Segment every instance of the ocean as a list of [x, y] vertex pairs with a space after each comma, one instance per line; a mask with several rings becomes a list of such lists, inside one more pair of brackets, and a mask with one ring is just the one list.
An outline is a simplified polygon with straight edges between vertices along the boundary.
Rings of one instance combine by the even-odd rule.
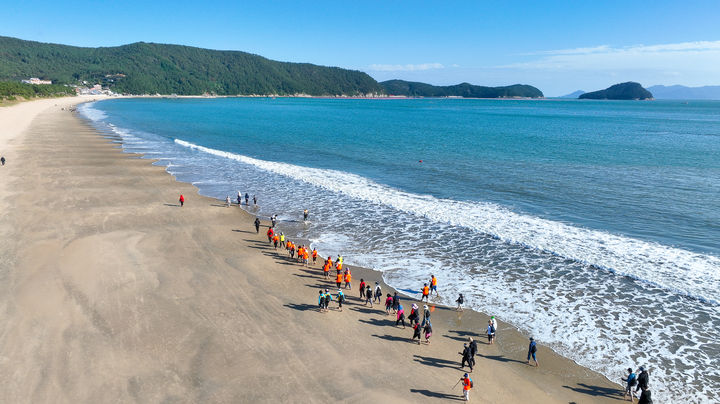
[[[323, 256], [343, 254], [347, 263], [381, 270], [386, 283], [415, 295], [432, 273], [439, 277], [440, 303], [453, 305], [458, 293], [463, 293], [468, 306], [498, 316], [563, 355], [618, 382], [626, 367], [649, 367], [656, 402], [667, 402], [681, 393], [684, 401], [703, 403], [720, 400], [720, 101], [651, 101], [403, 99], [381, 100], [277, 98], [223, 98], [219, 99], [119, 99], [82, 105], [80, 111], [95, 127], [121, 136], [124, 151], [145, 154], [181, 181], [195, 184], [202, 194], [224, 200], [227, 194], [234, 200], [238, 191], [258, 197], [258, 205], [246, 209], [265, 218], [278, 213], [281, 228], [289, 237], [310, 240]], [[310, 209], [310, 221], [302, 222], [303, 209]]]

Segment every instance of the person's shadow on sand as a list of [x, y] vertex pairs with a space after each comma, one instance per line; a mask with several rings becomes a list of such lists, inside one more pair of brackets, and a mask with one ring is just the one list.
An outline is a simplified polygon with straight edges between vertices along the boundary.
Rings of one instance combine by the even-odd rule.
[[593, 386], [583, 383], [579, 383], [576, 385], [581, 387], [573, 387], [565, 385], [563, 387], [574, 391], [580, 393], [592, 396], [599, 396], [618, 399], [618, 400], [622, 397], [622, 393], [617, 389], [597, 386]]
[[462, 401], [465, 400], [459, 395], [451, 394], [436, 392], [424, 389], [410, 389], [410, 392], [415, 393], [421, 394], [427, 397], [443, 399]]
[[164, 206], [175, 207], [179, 207], [182, 205], [178, 204], [175, 204], [165, 203]]

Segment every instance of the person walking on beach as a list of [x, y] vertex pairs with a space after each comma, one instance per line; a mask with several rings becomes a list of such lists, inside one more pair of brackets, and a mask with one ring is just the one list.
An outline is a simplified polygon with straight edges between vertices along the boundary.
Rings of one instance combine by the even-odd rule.
[[330, 264], [326, 261], [323, 267], [324, 278], [329, 279]]
[[392, 307], [393, 302], [393, 298], [392, 297], [388, 292], [387, 297], [385, 302], [386, 314], [389, 315], [391, 314], [390, 311]]
[[651, 392], [649, 388], [649, 387], [645, 389], [644, 389], [641, 394], [639, 399], [638, 404], [653, 404], [653, 402], [651, 396]]
[[427, 302], [429, 302], [429, 288], [427, 283], [425, 283], [422, 289], [422, 293], [421, 302], [424, 300]]
[[274, 215], [270, 217], [271, 222], [273, 229], [276, 225], [277, 221], [277, 214]]
[[416, 322], [413, 326], [412, 324], [413, 332], [413, 336], [410, 342], [414, 342], [415, 338], [417, 338], [417, 344], [420, 345], [421, 341], [421, 333], [422, 329], [420, 325]]
[[400, 300], [398, 295], [397, 292], [394, 292], [392, 306], [393, 308], [393, 312], [396, 313], [399, 309], [400, 304]]
[[241, 193], [242, 192], [238, 191], [237, 196], [237, 202], [238, 206], [241, 206], [242, 196], [241, 197]]
[[279, 242], [279, 238], [277, 234], [276, 233], [273, 237], [273, 242], [275, 250], [277, 250]]
[[418, 307], [414, 302], [411, 307], [411, 311], [408, 317], [411, 326], [414, 324], [418, 324], [419, 322], [419, 318]]
[[286, 248], [287, 247], [284, 233], [282, 231], [280, 234], [280, 245], [284, 248]]
[[316, 249], [314, 248], [313, 247], [312, 254], [313, 265], [315, 265], [317, 259], [318, 253]]
[[497, 321], [495, 317], [496, 316], [491, 316], [491, 319], [493, 327], [493, 341], [496, 341], [497, 332], [498, 328]]
[[332, 295], [330, 294], [328, 289], [325, 289], [324, 308], [324, 309], [327, 313], [330, 302], [331, 300], [332, 302]]
[[462, 294], [463, 293], [460, 293], [458, 299], [456, 299], [457, 307], [456, 311], [463, 311], [462, 305], [464, 302], [464, 298]]
[[430, 311], [427, 305], [424, 305], [424, 311], [422, 325], [423, 327], [425, 324], [430, 322]]
[[320, 289], [319, 292], [318, 301], [319, 311], [322, 312], [323, 312], [324, 309], [325, 297], [322, 289]]
[[628, 374], [626, 378], [621, 378], [622, 381], [626, 382], [626, 386], [624, 394], [623, 399], [629, 395], [630, 402], [634, 402], [632, 389], [636, 386], [637, 382], [637, 376], [633, 371], [631, 367], [627, 369]]
[[350, 289], [351, 291], [351, 284], [352, 276], [351, 272], [349, 268], [346, 268], [345, 271], [344, 277], [345, 285], [345, 289]]
[[374, 299], [379, 303], [381, 303], [382, 295], [382, 291], [381, 287], [377, 281], [375, 283], [375, 292]]
[[644, 390], [648, 389], [649, 381], [649, 374], [645, 369], [643, 366], [640, 366], [638, 370], [640, 373], [638, 374], [637, 381], [637, 387], [635, 391], [636, 393], [640, 390], [644, 391]]
[[473, 381], [472, 380], [466, 372], [463, 377], [460, 380], [462, 381], [463, 389], [463, 396], [465, 401], [469, 401], [469, 395], [470, 389], [474, 387]]
[[464, 368], [467, 362], [467, 364], [470, 368], [470, 372], [474, 371], [473, 370], [473, 363], [471, 354], [471, 350], [466, 342], [463, 346], [464, 347], [462, 352], [458, 352], [462, 357], [461, 364], [461, 368], [465, 369]]
[[179, 202], [181, 207], [185, 206], [184, 205], [185, 199], [183, 195], [181, 194], [179, 198]]
[[363, 278], [361, 278], [360, 283], [360, 288], [359, 286], [360, 294], [360, 299], [363, 300], [364, 300], [365, 296], [365, 292], [366, 284]]
[[399, 304], [397, 312], [396, 324], [396, 326], [400, 323], [402, 323], [403, 329], [405, 329], [405, 317], [404, 310], [401, 304], [400, 306]]
[[253, 195], [253, 199], [254, 205], [257, 205], [257, 199], [256, 195]]
[[340, 270], [337, 271], [336, 279], [336, 283], [338, 288], [340, 288], [343, 280], [343, 276]]
[[5, 165], [6, 161], [5, 157], [3, 156], [1, 157], [0, 158], [0, 162], [2, 165], [3, 166]]
[[425, 325], [424, 330], [426, 342], [429, 346], [430, 343], [429, 340], [432, 334], [432, 326], [429, 320], [427, 322]]
[[366, 286], [365, 295], [365, 305], [369, 304], [372, 309], [373, 306], [373, 298], [372, 291], [370, 285], [368, 285]]
[[269, 243], [271, 243], [273, 238], [274, 232], [272, 228], [273, 227], [269, 227], [267, 233], [266, 233], [268, 240]]
[[535, 366], [538, 368], [539, 364], [536, 357], [537, 347], [537, 345], [533, 337], [528, 338], [530, 341], [528, 351], [527, 359], [527, 363], [529, 366], [531, 357], [534, 361], [535, 362]]
[[431, 275], [430, 284], [430, 294], [432, 294], [433, 290], [436, 294], [436, 297], [439, 297], [439, 295], [437, 291], [437, 278], [433, 275]]
[[339, 307], [339, 311], [342, 312], [342, 306], [345, 301], [345, 296], [341, 289], [338, 289], [337, 298], [338, 305]]
[[254, 224], [256, 229], [256, 233], [259, 234], [259, 228], [261, 223], [260, 222], [259, 218], [256, 217]]
[[487, 333], [488, 338], [488, 342], [489, 344], [493, 344], [494, 340], [495, 330], [491, 320], [488, 320]]
[[469, 337], [469, 342], [468, 346], [470, 350], [470, 359], [472, 363], [471, 367], [475, 367], [475, 357], [477, 354], [477, 342], [471, 337]]
[[231, 200], [229, 196], [230, 195], [226, 195], [226, 207], [229, 208], [231, 204]]
[[309, 214], [309, 213], [308, 209], [305, 209], [303, 213], [303, 221], [307, 221]]
[[246, 207], [247, 206], [249, 206], [249, 195], [246, 191], [245, 196]]

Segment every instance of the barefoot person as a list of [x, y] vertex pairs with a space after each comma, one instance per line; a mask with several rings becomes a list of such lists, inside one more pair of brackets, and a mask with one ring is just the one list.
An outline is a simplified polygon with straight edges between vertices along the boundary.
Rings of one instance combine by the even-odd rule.
[[184, 205], [185, 199], [183, 195], [181, 194], [179, 198], [179, 202], [181, 207], [185, 206]]
[[432, 334], [432, 326], [429, 320], [427, 322], [425, 325], [424, 330], [426, 342], [429, 346], [430, 343], [429, 340]]
[[422, 329], [419, 323], [416, 323], [412, 326], [414, 331], [413, 334], [411, 341], [412, 343], [417, 337], [417, 344], [420, 345], [421, 343], [421, 333]]
[[527, 358], [527, 362], [528, 366], [530, 364], [530, 360], [531, 358], [534, 360], [536, 368], [539, 364], [536, 357], [537, 347], [536, 343], [533, 337], [528, 338], [530, 341]]
[[256, 218], [254, 224], [256, 229], [256, 233], [259, 233], [260, 222], [259, 218]]

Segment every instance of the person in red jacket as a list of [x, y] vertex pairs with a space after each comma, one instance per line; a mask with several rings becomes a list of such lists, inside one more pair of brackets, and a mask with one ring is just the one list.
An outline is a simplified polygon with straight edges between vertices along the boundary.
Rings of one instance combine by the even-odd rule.
[[183, 207], [185, 199], [183, 195], [181, 194], [179, 198], [179, 202], [181, 207]]

